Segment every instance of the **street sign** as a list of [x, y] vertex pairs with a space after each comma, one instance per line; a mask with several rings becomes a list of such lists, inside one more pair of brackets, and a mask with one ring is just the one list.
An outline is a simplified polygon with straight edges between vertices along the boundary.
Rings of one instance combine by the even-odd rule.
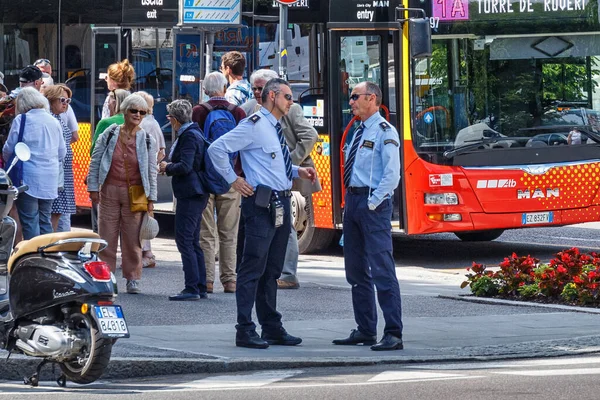
[[291, 5], [296, 3], [300, 0], [276, 0], [278, 3], [286, 5]]
[[223, 25], [232, 26], [241, 24], [241, 0], [184, 0], [183, 9], [183, 16], [182, 21], [184, 25], [200, 24]]

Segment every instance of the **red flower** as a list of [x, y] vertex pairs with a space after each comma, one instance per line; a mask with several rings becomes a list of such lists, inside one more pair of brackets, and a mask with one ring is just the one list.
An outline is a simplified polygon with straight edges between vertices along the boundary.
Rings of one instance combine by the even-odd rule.
[[566, 268], [562, 266], [558, 266], [556, 270], [558, 273], [563, 274], [567, 273], [567, 269]]

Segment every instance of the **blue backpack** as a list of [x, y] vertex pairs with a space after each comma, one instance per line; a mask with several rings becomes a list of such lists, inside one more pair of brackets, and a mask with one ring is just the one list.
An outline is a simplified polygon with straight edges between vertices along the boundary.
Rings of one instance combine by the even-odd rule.
[[[237, 123], [231, 111], [238, 107], [234, 105], [214, 107], [207, 103], [202, 103], [201, 106], [205, 108], [208, 112], [204, 127], [202, 138], [205, 142], [205, 150], [217, 139], [235, 127]], [[202, 172], [199, 176], [204, 189], [211, 194], [220, 195], [228, 192], [231, 187], [218, 171], [217, 172], [207, 151], [205, 151], [203, 159]], [[235, 154], [229, 156], [232, 167]]]
[[233, 115], [233, 111], [237, 106], [230, 104], [228, 106], [220, 105], [214, 107], [208, 103], [201, 103], [200, 105], [208, 112], [203, 129], [204, 134], [206, 139], [212, 143], [217, 139], [237, 126], [237, 123]]

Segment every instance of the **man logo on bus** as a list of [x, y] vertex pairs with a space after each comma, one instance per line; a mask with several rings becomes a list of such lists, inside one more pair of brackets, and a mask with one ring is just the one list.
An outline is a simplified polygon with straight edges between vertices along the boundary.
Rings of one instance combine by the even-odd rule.
[[520, 201], [520, 199], [526, 199], [547, 198], [558, 198], [560, 194], [559, 192], [559, 188], [546, 188], [545, 190], [540, 188], [536, 188], [532, 193], [529, 189], [521, 190], [517, 190], [517, 197]]

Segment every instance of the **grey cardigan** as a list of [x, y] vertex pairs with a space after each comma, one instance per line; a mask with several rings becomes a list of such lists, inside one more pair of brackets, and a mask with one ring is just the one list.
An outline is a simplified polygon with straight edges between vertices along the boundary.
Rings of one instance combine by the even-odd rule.
[[[95, 192], [99, 191], [109, 172], [111, 165], [114, 151], [116, 146], [120, 131], [120, 126], [114, 124], [109, 127], [98, 137], [92, 156], [87, 183], [89, 192]], [[153, 202], [157, 200], [157, 162], [156, 158], [157, 150], [155, 140], [142, 129], [136, 133], [136, 150], [140, 172], [145, 193], [149, 200]], [[116, 125], [117, 127], [107, 149], [107, 143], [109, 133]], [[150, 140], [150, 152], [148, 152], [146, 141], [146, 135]]]

